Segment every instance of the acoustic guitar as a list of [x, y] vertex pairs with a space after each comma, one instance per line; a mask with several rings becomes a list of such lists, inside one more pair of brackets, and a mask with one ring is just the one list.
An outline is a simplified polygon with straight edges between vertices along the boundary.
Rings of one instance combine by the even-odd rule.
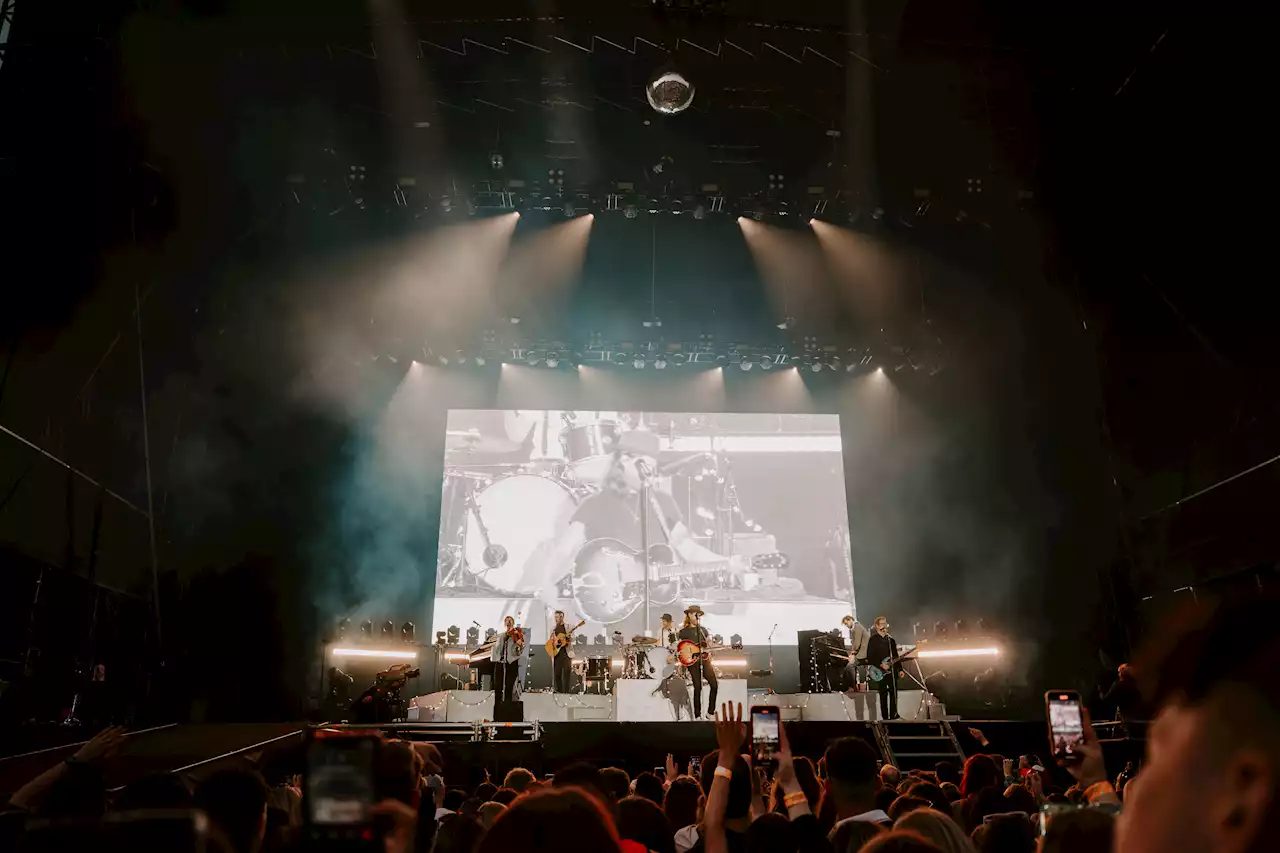
[[690, 666], [699, 660], [709, 660], [709, 655], [714, 652], [728, 649], [732, 646], [718, 645], [701, 646], [691, 640], [681, 640], [677, 645], [676, 657], [679, 664], [683, 666]]
[[[553, 632], [544, 645], [549, 657], [554, 658], [568, 643], [567, 636], [563, 636]], [[567, 635], [570, 636], [579, 628], [585, 625], [586, 619], [579, 622], [571, 628], [567, 629]]]

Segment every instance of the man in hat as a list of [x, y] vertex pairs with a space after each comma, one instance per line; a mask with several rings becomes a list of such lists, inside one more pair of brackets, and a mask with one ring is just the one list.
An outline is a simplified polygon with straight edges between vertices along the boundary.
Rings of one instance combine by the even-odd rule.
[[[708, 656], [704, 657], [700, 655], [689, 668], [693, 686], [694, 720], [702, 717], [701, 694], [702, 682], [704, 677], [709, 686], [709, 698], [707, 708], [707, 718], [713, 718], [717, 707], [718, 680]], [[679, 639], [693, 642], [703, 647], [710, 645], [710, 639], [707, 630], [699, 623], [704, 612], [697, 604], [686, 607], [684, 622], [678, 634]]]

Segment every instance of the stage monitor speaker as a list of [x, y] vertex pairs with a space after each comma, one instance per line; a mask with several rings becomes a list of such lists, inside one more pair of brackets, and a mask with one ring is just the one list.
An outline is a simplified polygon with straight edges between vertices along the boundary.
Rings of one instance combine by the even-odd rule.
[[495, 702], [494, 717], [494, 722], [524, 722], [523, 707], [523, 701], [504, 702], [498, 701]]

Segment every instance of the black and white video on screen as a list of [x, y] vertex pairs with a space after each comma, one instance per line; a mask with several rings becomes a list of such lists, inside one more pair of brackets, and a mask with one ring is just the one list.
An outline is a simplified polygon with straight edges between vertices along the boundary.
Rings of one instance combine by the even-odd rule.
[[699, 605], [709, 632], [751, 644], [795, 645], [797, 630], [839, 627], [841, 618], [855, 612], [839, 417], [834, 414], [692, 413], [518, 410], [450, 410], [447, 419], [438, 570], [431, 632], [475, 624], [499, 629], [506, 615], [543, 637], [557, 609], [587, 637], [657, 633], [661, 613], [673, 614], [677, 629], [686, 606]]

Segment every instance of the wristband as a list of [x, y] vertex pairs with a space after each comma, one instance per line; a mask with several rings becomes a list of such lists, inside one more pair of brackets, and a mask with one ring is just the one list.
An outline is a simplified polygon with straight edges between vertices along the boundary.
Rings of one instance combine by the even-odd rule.
[[789, 809], [791, 807], [807, 803], [807, 798], [803, 791], [796, 791], [785, 795], [783, 801], [785, 807]]
[[1095, 797], [1110, 794], [1116, 794], [1115, 789], [1110, 781], [1099, 781], [1088, 786], [1084, 791], [1084, 797], [1086, 801], [1092, 801]]
[[714, 777], [721, 777], [731, 781], [733, 774], [731, 770], [722, 766], [717, 766], [714, 771]]

